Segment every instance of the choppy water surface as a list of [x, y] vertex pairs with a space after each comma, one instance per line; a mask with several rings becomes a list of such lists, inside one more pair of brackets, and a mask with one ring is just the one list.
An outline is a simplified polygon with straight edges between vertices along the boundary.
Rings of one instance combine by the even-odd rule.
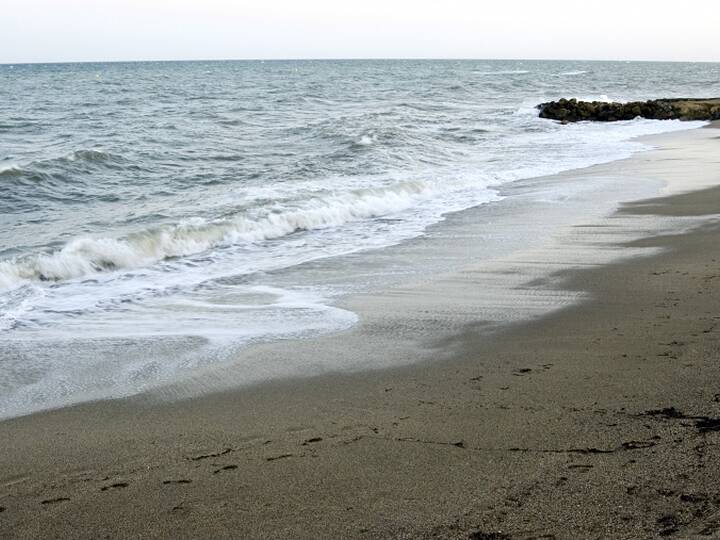
[[[173, 379], [183, 370], [207, 364], [249, 342], [317, 334], [353, 325], [356, 315], [332, 306], [331, 298], [364, 284], [309, 284], [300, 264], [394, 244], [417, 236], [446, 213], [501, 200], [497, 190], [511, 181], [623, 158], [642, 148], [631, 136], [688, 128], [687, 124], [639, 120], [606, 125], [586, 124], [563, 126], [537, 118], [534, 104], [561, 96], [617, 100], [720, 95], [719, 64], [456, 61], [280, 61], [276, 62], [179, 62], [0, 66], [0, 415], [92, 397], [123, 395]], [[280, 288], [271, 277], [281, 270], [285, 276]]]

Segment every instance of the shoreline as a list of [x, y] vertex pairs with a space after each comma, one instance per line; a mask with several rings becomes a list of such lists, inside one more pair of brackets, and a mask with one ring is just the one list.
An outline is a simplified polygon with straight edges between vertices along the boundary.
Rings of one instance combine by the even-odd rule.
[[[20, 538], [41, 534], [82, 537], [99, 537], [112, 522], [118, 536], [187, 537], [210, 533], [214, 536], [467, 538], [474, 533], [502, 532], [512, 538], [594, 536], [629, 537], [686, 534], [709, 526], [720, 508], [720, 493], [716, 493], [714, 429], [702, 432], [696, 424], [703, 415], [709, 422], [720, 416], [720, 408], [706, 382], [718, 380], [717, 350], [720, 338], [713, 319], [717, 224], [697, 225], [720, 207], [720, 189], [711, 189], [625, 206], [616, 217], [651, 215], [688, 222], [689, 233], [649, 235], [617, 249], [655, 253], [553, 274], [553, 281], [541, 274], [525, 293], [555, 296], [561, 291], [590, 298], [530, 321], [518, 322], [490, 334], [463, 319], [447, 327], [448, 337], [417, 340], [427, 333], [428, 320], [405, 318], [405, 327], [387, 327], [401, 318], [378, 317], [361, 325], [365, 337], [379, 338], [374, 348], [352, 351], [362, 355], [409, 355], [419, 351], [431, 361], [354, 373], [332, 373], [304, 379], [281, 380], [177, 402], [159, 402], [143, 398], [91, 403], [0, 422], [0, 437], [14, 442], [0, 460], [7, 474], [0, 481], [0, 535]], [[641, 155], [576, 174], [674, 175], [677, 187], [694, 156], [691, 136], [684, 161]], [[348, 354], [350, 332], [284, 346], [295, 354], [328, 356]], [[466, 276], [437, 290], [445, 302], [475, 301], [466, 290], [473, 277]], [[693, 186], [720, 182], [708, 167], [696, 167]], [[384, 313], [396, 299], [391, 295], [371, 307], [365, 297], [365, 312]], [[429, 322], [441, 327], [458, 313], [431, 314]], [[260, 347], [274, 355], [281, 347]]]
[[[556, 267], [547, 263], [548, 250], [533, 251], [533, 246], [546, 244], [581, 223], [589, 225], [603, 219], [622, 201], [651, 197], [663, 181], [656, 179], [636, 179], [629, 185], [612, 164], [634, 159], [627, 158], [496, 185], [502, 200], [446, 213], [439, 222], [429, 225], [422, 234], [387, 246], [312, 260], [270, 274], [259, 283], [276, 287], [277, 291], [304, 294], [304, 286], [312, 293], [304, 306], [317, 311], [305, 319], [316, 326], [299, 324], [299, 328], [308, 330], [308, 336], [268, 332], [254, 342], [240, 344], [237, 351], [225, 352], [226, 345], [212, 336], [241, 329], [244, 318], [216, 317], [214, 325], [192, 328], [169, 338], [142, 343], [144, 338], [120, 334], [119, 338], [130, 347], [153, 348], [124, 355], [122, 345], [113, 345], [112, 332], [98, 335], [105, 345], [91, 342], [99, 324], [91, 319], [86, 342], [76, 349], [61, 328], [57, 336], [57, 347], [45, 346], [45, 371], [41, 368], [37, 380], [16, 385], [0, 401], [4, 419], [96, 401], [133, 398], [139, 395], [161, 395], [170, 399], [184, 399], [226, 388], [247, 387], [270, 379], [313, 376], [319, 373], [353, 369], [353, 362], [317, 362], [312, 357], [303, 362], [246, 361], [257, 357], [252, 349], [283, 343], [288, 339], [321, 339], [351, 329], [366, 306], [345, 308], [357, 297], [373, 298], [393, 289], [414, 287], [469, 266], [495, 269], [495, 276], [487, 276], [495, 298], [474, 298], [475, 313], [460, 314], [455, 306], [447, 306], [447, 333], [458, 331], [462, 322], [456, 314], [472, 320], [482, 318], [505, 325], [509, 313], [516, 320], [539, 315], [574, 299], [551, 295], [536, 298], [514, 294], [510, 289], [523, 287], [523, 279], [534, 279]], [[643, 144], [695, 129], [675, 123], [660, 134], [642, 135], [626, 142], [626, 155], [644, 154]], [[10, 363], [16, 362], [22, 377], [23, 334], [7, 342]], [[515, 266], [514, 254], [544, 260], [531, 269], [525, 264], [508, 285], [508, 266]], [[609, 261], [584, 248], [582, 255], [598, 263]], [[377, 361], [370, 365], [357, 365], [358, 369], [387, 367], [387, 362]], [[418, 351], [412, 350], [401, 363], [417, 362]], [[499, 305], [513, 295], [511, 309]], [[57, 386], [56, 380], [67, 379], [68, 386]], [[97, 361], [118, 356], [123, 357], [114, 362]], [[85, 328], [82, 320], [76, 321], [75, 328]], [[602, 177], [592, 172], [604, 170]]]

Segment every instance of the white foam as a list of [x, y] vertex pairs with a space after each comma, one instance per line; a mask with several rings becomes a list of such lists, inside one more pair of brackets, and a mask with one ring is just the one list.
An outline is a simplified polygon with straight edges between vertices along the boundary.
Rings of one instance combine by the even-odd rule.
[[[376, 187], [360, 187], [365, 179], [356, 188], [330, 192], [317, 189], [307, 192], [313, 185], [297, 183], [293, 199], [248, 208], [222, 219], [195, 218], [138, 232], [124, 237], [85, 237], [73, 239], [60, 249], [49, 253], [35, 253], [0, 262], [0, 290], [10, 290], [33, 282], [50, 281], [56, 282], [120, 270], [144, 268], [165, 260], [201, 254], [214, 248], [250, 244], [286, 237], [297, 232], [336, 228], [350, 223], [408, 211], [424, 203], [431, 204], [433, 211], [416, 215], [417, 223], [406, 232], [373, 242], [372, 246], [387, 245], [420, 232], [424, 227], [440, 218], [441, 214], [492, 200], [495, 196], [487, 190], [488, 186], [529, 177], [546, 175], [624, 158], [646, 146], [627, 140], [633, 137], [697, 127], [701, 122], [639, 120], [602, 124], [583, 123], [556, 127], [543, 133], [526, 132], [517, 135], [514, 144], [542, 149], [543, 153], [495, 171], [486, 171], [484, 162], [466, 164], [474, 173], [446, 171], [435, 180], [400, 181]], [[551, 149], [557, 145], [571, 145], [579, 150], [560, 161]], [[550, 121], [537, 119], [537, 110], [527, 105], [517, 111], [521, 118], [531, 115], [542, 126], [553, 126]], [[266, 190], [258, 189], [254, 196], [277, 200], [279, 194], [275, 185]], [[342, 179], [346, 188], [353, 185], [353, 179]]]
[[105, 151], [100, 148], [91, 148], [89, 149], [85, 149], [77, 150], [65, 155], [63, 159], [70, 161], [105, 161], [119, 157]]
[[210, 221], [200, 217], [189, 219], [177, 224], [144, 231], [122, 238], [78, 238], [69, 242], [61, 249], [48, 254], [38, 254], [0, 262], [0, 290], [12, 289], [32, 281], [58, 281], [90, 275], [101, 272], [144, 267], [166, 259], [197, 254], [215, 247], [275, 239], [297, 232], [336, 227], [353, 221], [377, 217], [402, 211], [430, 198], [437, 192], [432, 184], [422, 181], [409, 181], [382, 188], [356, 190], [312, 198], [299, 202], [295, 208], [283, 208], [278, 205], [252, 209], [246, 213], [229, 218]]
[[14, 176], [19, 174], [23, 172], [21, 167], [15, 164], [11, 164], [7, 165], [0, 165], [0, 176]]
[[[148, 310], [137, 306], [129, 312], [104, 314], [105, 340], [95, 340], [82, 321], [70, 320], [63, 332], [44, 332], [42, 340], [15, 340], [4, 343], [5, 391], [0, 394], [0, 419], [36, 411], [96, 399], [128, 397], [157, 387], [167, 382], [187, 379], [207, 368], [209, 364], [220, 364], [233, 356], [238, 347], [265, 340], [298, 338], [346, 329], [357, 322], [355, 313], [328, 305], [326, 298], [311, 292], [260, 286], [218, 288], [211, 296], [170, 298]], [[265, 379], [268, 371], [281, 369], [281, 365], [261, 367], [243, 380], [248, 383]], [[237, 303], [239, 295], [262, 297], [251, 304]], [[33, 350], [33, 369], [27, 372], [25, 353]], [[165, 320], [173, 316], [172, 332], [168, 330]], [[237, 301], [228, 303], [228, 296]]]
[[374, 135], [362, 135], [355, 143], [361, 146], [369, 146], [375, 143], [376, 139]]

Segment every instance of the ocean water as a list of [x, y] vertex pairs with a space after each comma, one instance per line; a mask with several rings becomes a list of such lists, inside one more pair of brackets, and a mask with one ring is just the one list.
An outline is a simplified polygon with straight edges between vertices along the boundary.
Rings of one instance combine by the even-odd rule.
[[358, 316], [334, 304], [342, 295], [371, 286], [375, 281], [306, 279], [305, 264], [313, 260], [315, 269], [349, 253], [368, 253], [416, 238], [451, 212], [488, 204], [503, 204], [502, 188], [512, 182], [620, 159], [646, 148], [631, 137], [684, 129], [698, 124], [641, 120], [608, 124], [561, 125], [537, 118], [536, 103], [560, 97], [607, 100], [720, 95], [720, 64], [514, 61], [225, 61], [18, 65], [0, 65], [0, 417], [91, 399], [130, 395], [222, 361], [252, 343], [311, 336], [352, 327]]

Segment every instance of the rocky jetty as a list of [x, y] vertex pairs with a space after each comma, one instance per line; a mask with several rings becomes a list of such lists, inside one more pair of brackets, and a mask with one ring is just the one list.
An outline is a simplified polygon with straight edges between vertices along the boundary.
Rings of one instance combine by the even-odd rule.
[[580, 101], [573, 99], [562, 99], [538, 105], [541, 118], [553, 119], [565, 123], [583, 121], [604, 121], [608, 122], [624, 120], [631, 120], [637, 117], [662, 120], [670, 119], [687, 120], [720, 120], [720, 98], [707, 99], [679, 98], [677, 99], [662, 99], [640, 102], [616, 103], [618, 102]]

